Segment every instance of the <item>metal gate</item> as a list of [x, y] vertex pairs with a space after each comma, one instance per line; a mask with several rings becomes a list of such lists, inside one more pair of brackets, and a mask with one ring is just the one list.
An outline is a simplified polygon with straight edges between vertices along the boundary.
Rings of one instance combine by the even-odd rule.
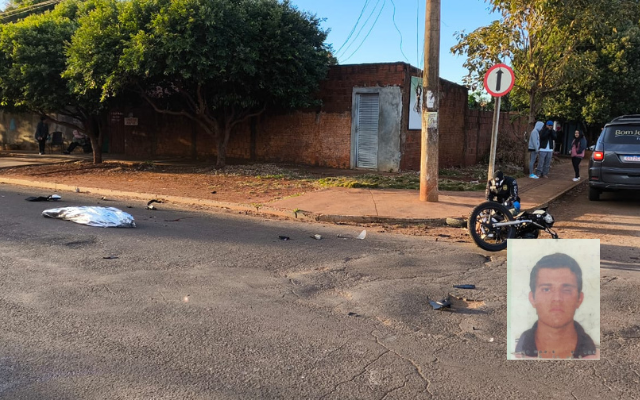
[[377, 169], [378, 147], [378, 132], [379, 110], [379, 94], [376, 93], [372, 94], [357, 94], [356, 99], [357, 113], [356, 128], [356, 168]]

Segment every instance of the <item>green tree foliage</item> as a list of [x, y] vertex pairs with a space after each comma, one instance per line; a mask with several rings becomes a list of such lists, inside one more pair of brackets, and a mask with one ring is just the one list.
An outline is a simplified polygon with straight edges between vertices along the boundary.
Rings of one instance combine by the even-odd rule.
[[91, 8], [91, 3], [68, 1], [59, 5], [54, 11], [28, 17], [18, 22], [3, 25], [0, 34], [0, 104], [5, 108], [22, 108], [44, 115], [61, 114], [75, 119], [76, 123], [57, 121], [55, 122], [81, 130], [87, 133], [92, 143], [94, 151], [94, 162], [98, 163], [102, 161], [101, 146], [101, 120], [105, 120], [106, 105], [101, 101], [101, 91], [97, 90], [78, 93], [71, 90], [68, 80], [61, 76], [67, 65], [66, 48], [78, 26], [77, 17]]
[[80, 19], [80, 26], [70, 43], [68, 68], [64, 75], [70, 79], [76, 93], [101, 90], [103, 100], [131, 87], [160, 113], [183, 116], [192, 120], [215, 139], [217, 144], [217, 167], [223, 167], [226, 162], [226, 149], [231, 134], [238, 124], [269, 109], [276, 110], [294, 109], [311, 105], [320, 80], [325, 76], [332, 58], [325, 44], [326, 32], [320, 30], [318, 18], [299, 11], [286, 0], [130, 0], [123, 2], [112, 0], [100, 0], [95, 10]]
[[464, 82], [475, 90], [490, 66], [498, 62], [510, 62], [517, 78], [510, 97], [514, 108], [528, 111], [529, 122], [533, 124], [537, 115], [550, 115], [600, 124], [617, 115], [640, 112], [640, 7], [637, 0], [487, 0], [501, 15], [501, 20], [467, 34], [458, 32], [459, 43], [451, 49], [452, 53], [467, 56], [465, 66], [470, 71]]
[[636, 0], [593, 0], [586, 2], [575, 2], [565, 15], [565, 24], [574, 29], [576, 38], [576, 52], [566, 73], [566, 79], [560, 87], [558, 93], [546, 101], [545, 108], [549, 113], [569, 119], [580, 120], [590, 124], [601, 124], [618, 115], [640, 112], [640, 6]]
[[465, 83], [473, 88], [478, 88], [487, 70], [498, 62], [510, 62], [514, 70], [516, 80], [513, 91], [510, 96], [513, 104], [528, 109], [528, 118], [530, 123], [534, 123], [537, 115], [542, 109], [544, 99], [555, 90], [563, 78], [564, 68], [572, 51], [571, 43], [565, 40], [565, 36], [556, 22], [555, 12], [560, 11], [553, 1], [542, 0], [538, 1], [526, 0], [490, 0], [493, 11], [499, 12], [502, 17], [500, 21], [495, 21], [488, 26], [479, 28], [468, 34], [461, 32], [457, 34], [458, 44], [451, 49], [452, 53], [468, 56], [464, 66], [469, 70], [469, 74], [465, 79]]

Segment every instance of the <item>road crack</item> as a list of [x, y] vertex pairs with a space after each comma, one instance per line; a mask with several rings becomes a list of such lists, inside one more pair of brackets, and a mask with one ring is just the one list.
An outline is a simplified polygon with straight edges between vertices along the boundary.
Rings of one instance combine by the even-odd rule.
[[371, 334], [376, 340], [376, 343], [387, 350], [387, 352], [390, 352], [394, 354], [398, 357], [410, 363], [425, 383], [425, 388], [432, 398], [434, 395], [430, 389], [431, 382], [424, 374], [420, 366], [416, 362], [411, 359], [400, 354], [394, 350], [391, 349], [381, 342], [377, 336], [372, 331]]
[[344, 381], [337, 383], [331, 391], [320, 397], [320, 399], [323, 399], [337, 391], [338, 387], [344, 384], [350, 383], [367, 372], [368, 367], [378, 361], [381, 357], [390, 352], [391, 351], [387, 349], [376, 357], [376, 358], [369, 362], [363, 367], [362, 371], [350, 378]]
[[407, 385], [410, 374], [406, 374], [408, 375], [405, 375], [403, 384], [391, 389], [384, 393], [380, 400], [384, 400], [388, 395], [398, 390], [405, 388]]

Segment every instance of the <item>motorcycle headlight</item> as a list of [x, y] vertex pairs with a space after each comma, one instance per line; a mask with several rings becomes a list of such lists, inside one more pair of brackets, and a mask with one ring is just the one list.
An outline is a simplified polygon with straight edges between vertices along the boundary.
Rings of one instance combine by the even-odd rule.
[[546, 214], [544, 217], [544, 221], [548, 224], [552, 224], [554, 221], [553, 217], [549, 214]]

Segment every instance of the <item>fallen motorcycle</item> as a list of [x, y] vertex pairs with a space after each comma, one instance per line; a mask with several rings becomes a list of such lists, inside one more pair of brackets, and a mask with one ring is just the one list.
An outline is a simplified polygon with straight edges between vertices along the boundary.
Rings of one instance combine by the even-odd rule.
[[491, 251], [501, 251], [507, 247], [507, 239], [533, 239], [538, 238], [540, 230], [549, 233], [553, 239], [558, 239], [558, 235], [551, 229], [554, 223], [554, 219], [547, 211], [547, 207], [530, 212], [524, 211], [514, 215], [507, 206], [497, 202], [487, 201], [474, 208], [470, 215], [468, 222], [468, 230], [475, 243], [484, 250]]

